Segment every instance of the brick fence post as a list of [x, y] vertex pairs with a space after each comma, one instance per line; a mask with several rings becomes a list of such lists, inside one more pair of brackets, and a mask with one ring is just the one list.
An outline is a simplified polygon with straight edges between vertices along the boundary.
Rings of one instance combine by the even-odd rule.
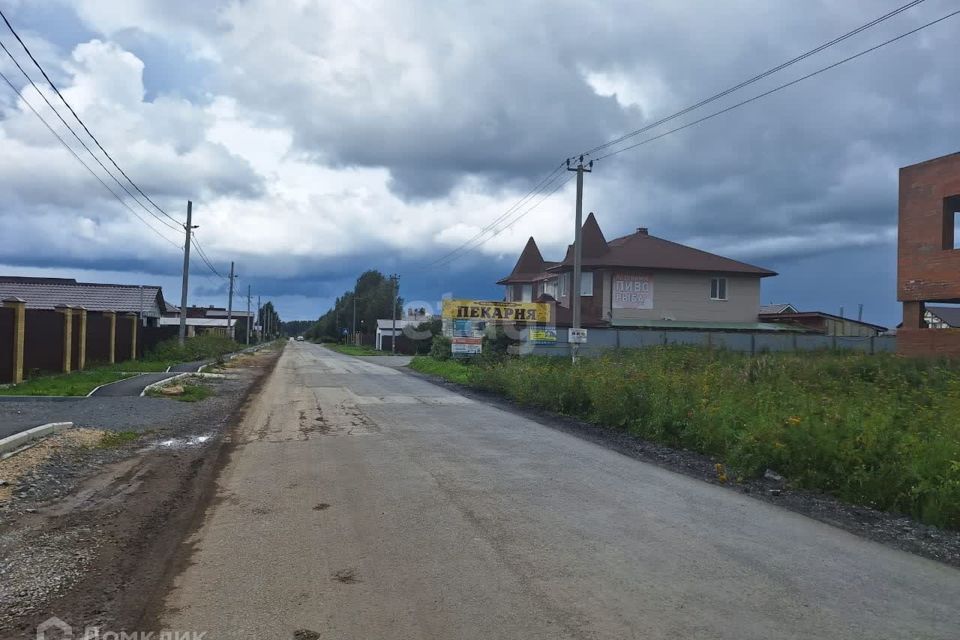
[[61, 371], [68, 374], [71, 370], [72, 340], [72, 321], [73, 311], [71, 307], [67, 305], [56, 305], [55, 310], [63, 316], [62, 359]]
[[3, 306], [12, 309], [14, 314], [12, 352], [12, 384], [20, 384], [23, 380], [24, 358], [25, 324], [25, 301], [19, 298], [9, 298], [3, 300]]
[[107, 318], [109, 326], [109, 341], [108, 360], [109, 364], [115, 364], [116, 348], [116, 313], [112, 311], [106, 311], [102, 314]]
[[79, 328], [78, 337], [79, 341], [78, 348], [78, 361], [76, 364], [76, 369], [81, 371], [85, 369], [87, 334], [87, 310], [83, 307], [78, 307], [75, 311], [79, 324]]
[[139, 319], [138, 314], [131, 313], [126, 315], [131, 324], [131, 360], [137, 360], [138, 323]]

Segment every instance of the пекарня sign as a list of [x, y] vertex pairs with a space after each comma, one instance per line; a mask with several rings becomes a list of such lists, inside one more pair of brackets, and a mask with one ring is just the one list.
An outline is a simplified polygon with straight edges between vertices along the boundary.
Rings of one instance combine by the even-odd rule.
[[463, 300], [443, 300], [442, 318], [455, 319], [470, 319], [496, 323], [540, 323], [544, 324], [550, 322], [550, 305], [546, 303]]

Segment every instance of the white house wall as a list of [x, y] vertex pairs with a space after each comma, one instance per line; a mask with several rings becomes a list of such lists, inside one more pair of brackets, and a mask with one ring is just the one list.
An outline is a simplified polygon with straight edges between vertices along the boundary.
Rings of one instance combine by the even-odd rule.
[[[612, 309], [612, 320], [654, 320], [671, 319], [679, 321], [757, 322], [760, 303], [760, 278], [703, 273], [663, 272], [651, 272], [653, 287], [653, 309]], [[726, 277], [727, 300], [714, 300], [710, 299], [711, 281], [715, 277]], [[604, 277], [604, 311], [610, 311], [609, 277]]]

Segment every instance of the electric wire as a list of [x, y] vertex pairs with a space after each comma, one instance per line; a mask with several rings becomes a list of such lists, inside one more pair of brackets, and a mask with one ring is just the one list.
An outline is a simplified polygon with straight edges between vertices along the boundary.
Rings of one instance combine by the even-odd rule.
[[61, 122], [74, 137], [110, 178], [111, 178], [142, 208], [150, 215], [169, 228], [176, 232], [177, 228], [145, 207], [123, 183], [111, 172], [107, 168], [56, 109], [50, 101], [29, 75], [25, 71], [18, 61], [0, 40], [0, 47], [13, 62], [18, 69], [57, 117]]
[[486, 226], [480, 230], [477, 234], [449, 252], [432, 262], [431, 266], [438, 265], [444, 262], [469, 244], [486, 234], [501, 221], [506, 218], [543, 190], [555, 179], [555, 175], [564, 168], [565, 163], [561, 163], [549, 173], [542, 178], [522, 197], [513, 205]]
[[[0, 17], [34, 64], [63, 103], [92, 140], [113, 165], [134, 188], [143, 197], [164, 216], [181, 227], [183, 223], [171, 216], [155, 203], [121, 168], [93, 134], [66, 99], [24, 42], [1, 9]], [[21, 66], [17, 62], [18, 69]]]
[[615, 150], [595, 158], [596, 162], [652, 142], [696, 125], [751, 103], [828, 71], [910, 36], [922, 30], [935, 25], [959, 14], [960, 9], [935, 20], [926, 23], [909, 31], [892, 38], [812, 72], [749, 98], [686, 124], [630, 145]]
[[104, 181], [56, 131], [23, 95], [6, 75], [0, 72], [0, 76], [31, 111], [74, 157], [103, 187], [139, 220], [144, 223], [147, 227], [161, 238], [179, 250], [183, 250], [181, 246], [163, 234], [149, 223], [146, 219], [141, 217], [124, 199], [109, 187]]
[[915, 0], [899, 7], [832, 40], [818, 46], [802, 54], [722, 91], [661, 119], [602, 144], [594, 147], [581, 155], [591, 155], [599, 151], [616, 145], [628, 139], [644, 133], [750, 85], [806, 59], [828, 48], [846, 40], [920, 4], [926, 0]]
[[[528, 208], [517, 215], [510, 221], [495, 230], [492, 235], [480, 240], [471, 246], [462, 250], [462, 253], [469, 253], [475, 250], [504, 231], [508, 229], [518, 222], [538, 207], [551, 196], [573, 179], [574, 175], [570, 175], [558, 182], [553, 188], [548, 191], [542, 192], [542, 197]], [[452, 262], [453, 256], [447, 262]]]

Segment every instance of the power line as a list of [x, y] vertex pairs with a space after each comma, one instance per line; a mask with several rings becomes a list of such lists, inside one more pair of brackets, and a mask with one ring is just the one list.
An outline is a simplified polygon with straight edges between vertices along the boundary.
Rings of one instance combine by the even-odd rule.
[[960, 9], [930, 22], [850, 56], [786, 83], [698, 119], [660, 134], [610, 152], [593, 159], [599, 161], [649, 143], [698, 124], [763, 98], [861, 57], [888, 45], [910, 36], [922, 30], [960, 14]]
[[74, 129], [69, 125], [45, 95], [26, 72], [17, 60], [0, 40], [0, 47], [13, 62], [18, 69], [66, 128], [103, 170], [110, 177], [140, 206], [150, 215], [170, 229], [175, 231], [179, 231], [176, 227], [158, 216], [143, 205], [125, 185], [116, 178], [78, 135]]
[[[96, 144], [101, 151], [110, 161], [113, 165], [134, 188], [142, 196], [163, 215], [179, 226], [183, 226], [183, 224], [168, 214], [143, 192], [139, 186], [124, 172], [89, 129], [62, 94], [16, 31], [1, 9], [0, 15], [8, 28], [20, 44], [31, 60], [63, 103], [88, 135]], [[21, 66], [17, 62], [18, 69]]]
[[[463, 253], [468, 253], [474, 251], [487, 242], [515, 224], [538, 207], [553, 194], [567, 184], [574, 176], [568, 176], [558, 183], [551, 189], [543, 194], [539, 200], [517, 216], [512, 220], [494, 231], [492, 235], [477, 242], [463, 251]], [[452, 262], [452, 258], [446, 262]]]
[[826, 49], [850, 38], [920, 4], [926, 0], [914, 0], [906, 4], [817, 47], [757, 75], [723, 91], [700, 101], [668, 116], [602, 144], [594, 147], [583, 153], [583, 155], [590, 155], [596, 152], [618, 144], [628, 139], [644, 133], [710, 103], [715, 101], [808, 58]]
[[119, 195], [110, 188], [103, 180], [77, 153], [53, 128], [23, 95], [21, 91], [11, 82], [7, 76], [0, 72], [0, 76], [6, 83], [18, 96], [23, 102], [58, 140], [92, 176], [100, 182], [103, 187], [138, 219], [161, 238], [179, 250], [183, 249], [177, 243], [171, 240], [151, 225], [143, 218]]
[[490, 223], [482, 229], [474, 236], [459, 246], [432, 262], [431, 266], [439, 264], [455, 254], [472, 242], [486, 234], [502, 220], [504, 219], [548, 186], [554, 180], [556, 176], [564, 168], [564, 163], [561, 163], [548, 174], [543, 177], [539, 182], [518, 201]]
[[[669, 116], [593, 148], [582, 155], [587, 155], [610, 147], [648, 131], [739, 90], [829, 48], [881, 23], [920, 4], [926, 0], [914, 0], [817, 47], [723, 91], [687, 107]], [[479, 240], [491, 232], [499, 223], [547, 188], [562, 168], [562, 163], [539, 182], [520, 200], [471, 238], [433, 262], [430, 266], [436, 266], [450, 262], [450, 258], [463, 250], [472, 251], [519, 220], [539, 205], [532, 207], [484, 240]], [[600, 157], [609, 157], [612, 153]], [[557, 189], [567, 182], [563, 182]]]
[[226, 277], [219, 273], [212, 263], [204, 250], [201, 246], [196, 236], [196, 231], [192, 236], [192, 245], [196, 250], [201, 259], [211, 272], [218, 277], [226, 279], [224, 278]]

